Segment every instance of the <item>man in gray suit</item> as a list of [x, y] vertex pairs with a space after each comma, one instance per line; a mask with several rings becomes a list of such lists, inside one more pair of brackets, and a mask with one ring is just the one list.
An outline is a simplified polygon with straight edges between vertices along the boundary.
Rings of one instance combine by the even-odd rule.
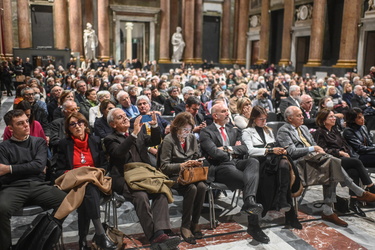
[[259, 162], [255, 159], [247, 159], [246, 157], [248, 150], [246, 145], [242, 142], [241, 133], [237, 128], [233, 128], [228, 125], [229, 119], [229, 113], [228, 109], [223, 103], [213, 105], [211, 112], [214, 122], [201, 130], [200, 135], [201, 148], [204, 156], [206, 157], [215, 173], [215, 182], [223, 183], [231, 189], [242, 189], [244, 204], [241, 210], [248, 214], [248, 227], [247, 232], [256, 240], [263, 243], [269, 243], [269, 238], [264, 233], [259, 226], [258, 220], [258, 216], [262, 213], [263, 209], [262, 205], [255, 202], [256, 195], [259, 181]]
[[301, 94], [300, 87], [296, 85], [292, 85], [289, 89], [289, 97], [284, 99], [281, 99], [280, 106], [279, 106], [281, 114], [284, 114], [286, 109], [291, 106], [296, 106], [300, 108], [301, 96]]
[[[321, 153], [325, 154], [325, 152], [321, 147], [317, 146], [312, 136], [309, 132], [307, 127], [303, 125], [304, 119], [301, 109], [295, 106], [291, 106], [286, 109], [284, 116], [286, 123], [278, 131], [277, 136], [277, 140], [281, 147], [287, 147], [288, 154], [297, 162], [300, 160], [304, 160], [304, 157], [313, 153]], [[365, 201], [369, 202], [375, 199], [375, 195], [366, 191], [354, 184], [353, 180], [349, 177], [343, 168], [333, 166], [335, 167], [330, 168], [331, 173], [330, 180], [334, 179], [327, 185], [323, 185], [323, 191], [324, 201], [322, 219], [333, 223], [340, 226], [347, 227], [348, 225], [345, 221], [341, 220], [332, 210], [332, 206], [336, 199], [336, 188], [337, 182], [340, 182], [342, 186], [346, 186], [350, 189], [357, 195], [357, 199], [361, 201]], [[340, 160], [332, 156], [330, 160], [340, 161]]]

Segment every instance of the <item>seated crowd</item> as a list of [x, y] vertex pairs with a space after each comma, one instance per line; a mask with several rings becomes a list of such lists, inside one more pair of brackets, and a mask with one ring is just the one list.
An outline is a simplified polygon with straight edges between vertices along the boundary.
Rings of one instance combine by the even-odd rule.
[[[284, 212], [286, 226], [302, 229], [291, 199], [301, 193], [302, 185], [322, 184], [324, 200], [322, 219], [345, 227], [349, 225], [337, 216], [332, 206], [336, 199], [336, 187], [338, 183], [349, 188], [350, 209], [361, 216], [367, 216], [360, 208], [358, 201], [375, 202], [375, 187], [366, 170], [372, 167], [375, 148], [370, 132], [375, 113], [375, 89], [372, 74], [362, 77], [349, 73], [342, 77], [330, 76], [320, 80], [309, 76], [302, 77], [295, 73], [276, 72], [274, 67], [263, 69], [178, 68], [162, 75], [147, 68], [135, 68], [131, 65], [104, 65], [98, 68], [76, 69], [71, 63], [66, 71], [60, 66], [57, 70], [52, 64], [44, 68], [38, 67], [17, 86], [13, 109], [4, 116], [6, 127], [0, 149], [0, 249], [11, 249], [10, 217], [25, 205], [39, 205], [46, 209], [54, 209], [56, 218], [62, 221], [73, 209], [78, 211], [79, 249], [88, 249], [87, 237], [91, 220], [96, 231], [92, 242], [102, 249], [116, 249], [115, 245], [106, 234], [100, 220], [100, 198], [115, 191], [133, 204], [143, 230], [153, 249], [175, 249], [181, 241], [171, 230], [168, 206], [173, 200], [171, 189], [175, 189], [183, 198], [181, 227], [180, 232], [183, 239], [190, 244], [196, 244], [203, 236], [199, 223], [208, 183], [212, 181], [225, 184], [231, 190], [242, 189], [243, 203], [241, 210], [248, 218], [248, 234], [261, 243], [269, 243], [269, 238], [259, 226], [259, 219], [272, 209]], [[181, 169], [198, 161], [209, 167], [209, 180], [184, 185], [177, 181]], [[315, 176], [303, 176], [299, 166], [312, 159], [325, 162], [329, 169], [323, 176], [325, 180], [317, 180]], [[285, 124], [276, 132], [267, 126], [267, 120], [272, 114]], [[65, 181], [75, 174], [82, 178], [79, 186], [67, 186]], [[85, 190], [81, 196], [69, 191], [76, 188]], [[360, 180], [366, 189], [358, 185]], [[73, 199], [75, 204], [66, 204]]]

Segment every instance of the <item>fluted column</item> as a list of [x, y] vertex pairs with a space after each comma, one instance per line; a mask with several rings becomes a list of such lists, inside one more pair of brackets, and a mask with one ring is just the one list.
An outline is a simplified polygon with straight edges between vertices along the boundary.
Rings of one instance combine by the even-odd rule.
[[67, 7], [66, 0], [55, 0], [54, 3], [54, 10], [53, 12], [54, 16], [54, 20], [55, 48], [60, 49], [64, 49], [68, 47], [69, 47], [68, 36], [68, 26], [67, 19], [68, 21], [67, 12]]
[[220, 63], [223, 64], [231, 64], [232, 62], [230, 59], [230, 18], [231, 4], [231, 0], [224, 0], [223, 4], [222, 25], [221, 44], [221, 48]]
[[246, 35], [248, 31], [248, 27], [249, 19], [248, 17], [249, 13], [249, 1], [247, 0], [240, 0], [239, 5], [239, 20], [238, 27], [239, 36], [238, 34], [237, 53], [237, 58], [235, 62], [235, 63], [243, 65], [246, 64], [246, 53], [247, 37]]
[[270, 5], [270, 0], [264, 0], [262, 1], [261, 14], [261, 20], [260, 39], [259, 58], [257, 64], [261, 64], [268, 61], [269, 47], [270, 26], [270, 15], [269, 11]]
[[184, 17], [185, 18], [184, 23], [183, 38], [185, 41], [186, 47], [185, 45], [184, 59], [185, 63], [194, 63], [194, 27], [195, 17], [194, 13], [195, 7], [194, 5], [195, 1], [193, 0], [185, 0]]
[[98, 0], [98, 30], [99, 52], [99, 56], [100, 58], [105, 60], [109, 60], [110, 53], [109, 34], [109, 16], [108, 14], [109, 4], [108, 0]]
[[[85, 0], [85, 19], [86, 23], [91, 23], [94, 27], [94, 17], [93, 4], [93, 0]], [[97, 2], [102, 1], [100, 0]]]
[[17, 12], [18, 28], [18, 32], [19, 48], [30, 48], [32, 47], [31, 42], [30, 21], [29, 14], [29, 7], [28, 0], [17, 0]]
[[203, 0], [195, 0], [195, 23], [194, 42], [194, 60], [196, 64], [200, 64], [203, 63], [202, 58], [202, 42], [203, 22]]
[[171, 40], [170, 31], [170, 1], [168, 0], [161, 0], [160, 5], [161, 10], [160, 23], [160, 50], [159, 63], [170, 63], [170, 38]]
[[82, 21], [81, 0], [69, 0], [69, 20], [70, 42], [70, 47], [72, 52], [78, 52], [80, 53], [80, 57], [83, 58], [83, 36]]
[[5, 57], [12, 57], [13, 55], [13, 43], [12, 22], [12, 17], [11, 10], [12, 12], [11, 4], [11, 0], [3, 0], [3, 14], [2, 12], [3, 18], [3, 38], [4, 50], [3, 52]]
[[359, 40], [358, 31], [358, 24], [360, 20], [360, 16], [361, 6], [362, 0], [344, 0], [344, 8], [343, 12], [342, 25], [340, 45], [340, 50], [339, 59], [337, 63], [334, 67], [347, 68], [352, 68], [357, 67], [357, 60], [358, 38]]
[[284, 3], [284, 16], [283, 27], [282, 42], [282, 46], [281, 59], [279, 63], [280, 66], [284, 65], [288, 65], [291, 55], [291, 34], [293, 23], [294, 13], [294, 0], [285, 0]]
[[126, 25], [126, 29], [127, 33], [126, 38], [127, 36], [126, 47], [126, 58], [131, 60], [133, 59], [132, 54], [132, 37], [133, 23], [129, 22], [127, 22]]
[[304, 66], [309, 67], [320, 66], [321, 64], [323, 51], [324, 31], [325, 21], [324, 23], [325, 18], [325, 14], [327, 6], [327, 0], [314, 0], [313, 10], [312, 25], [311, 29], [310, 44], [309, 58], [307, 64]]

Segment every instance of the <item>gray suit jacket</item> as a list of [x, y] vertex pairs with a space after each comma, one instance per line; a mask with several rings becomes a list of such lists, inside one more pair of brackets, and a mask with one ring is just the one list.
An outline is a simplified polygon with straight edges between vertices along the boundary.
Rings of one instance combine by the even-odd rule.
[[[303, 143], [299, 137], [295, 129], [291, 124], [287, 123], [286, 122], [278, 131], [277, 136], [277, 140], [281, 147], [288, 147], [287, 150], [288, 154], [295, 160], [308, 154], [309, 153], [309, 149]], [[301, 125], [303, 126], [300, 126], [302, 133], [307, 140], [311, 145], [311, 146], [315, 146], [316, 144], [312, 136], [305, 125]]]
[[285, 111], [288, 107], [293, 106], [297, 106], [296, 102], [292, 99], [293, 98], [289, 96], [288, 98], [281, 99], [280, 106], [279, 106], [281, 114], [284, 116]]

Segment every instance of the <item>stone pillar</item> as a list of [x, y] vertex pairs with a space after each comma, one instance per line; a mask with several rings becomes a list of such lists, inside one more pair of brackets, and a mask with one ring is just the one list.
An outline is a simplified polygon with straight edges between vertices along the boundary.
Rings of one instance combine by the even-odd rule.
[[29, 15], [29, 7], [28, 0], [18, 0], [17, 3], [17, 12], [18, 28], [18, 32], [19, 48], [32, 48], [31, 41], [30, 20]]
[[195, 23], [194, 42], [194, 62], [197, 64], [201, 64], [203, 63], [202, 58], [202, 45], [203, 19], [203, 0], [195, 0]]
[[12, 13], [11, 0], [3, 0], [3, 8], [2, 12], [3, 20], [2, 26], [3, 30], [3, 44], [4, 46], [3, 51], [4, 55], [6, 58], [14, 56], [13, 55], [13, 42], [12, 21]]
[[70, 0], [69, 3], [69, 19], [70, 41], [70, 47], [72, 52], [79, 52], [82, 59], [84, 58], [83, 49], [83, 36], [82, 21], [81, 0]]
[[170, 63], [170, 41], [171, 37], [170, 32], [170, 1], [168, 0], [161, 0], [160, 5], [161, 10], [160, 23], [160, 50], [159, 63]]
[[54, 16], [54, 31], [55, 38], [54, 36], [55, 48], [58, 49], [64, 49], [68, 47], [69, 47], [68, 37], [68, 25], [67, 20], [68, 22], [67, 9], [66, 0], [55, 0], [54, 3], [54, 8], [53, 12]]
[[324, 23], [327, 4], [327, 0], [314, 0], [313, 10], [312, 25], [311, 30], [310, 45], [309, 58], [307, 64], [303, 66], [308, 67], [321, 66], [322, 56], [323, 52], [324, 30], [325, 22]]
[[185, 0], [184, 17], [183, 39], [184, 39], [185, 43], [186, 44], [183, 58], [185, 63], [194, 63], [194, 29], [195, 17], [194, 13], [195, 7], [194, 5], [195, 1], [193, 0]]
[[100, 58], [106, 60], [104, 61], [109, 60], [110, 52], [110, 46], [109, 39], [110, 41], [109, 32], [109, 14], [108, 16], [109, 8], [109, 4], [108, 0], [99, 0], [98, 3], [98, 32], [99, 52], [99, 56]]
[[93, 26], [94, 27], [95, 27], [94, 22], [94, 16], [93, 5], [93, 1], [91, 0], [85, 0], [84, 7], [85, 5], [85, 20], [86, 24], [88, 22], [92, 24]]
[[283, 27], [282, 42], [282, 46], [281, 59], [279, 63], [280, 66], [284, 65], [288, 65], [291, 55], [291, 34], [293, 22], [294, 14], [295, 13], [294, 8], [294, 0], [285, 0], [284, 3], [284, 16]]
[[261, 64], [265, 62], [268, 62], [269, 46], [270, 26], [270, 15], [269, 11], [270, 5], [270, 0], [264, 0], [262, 1], [261, 14], [261, 20], [260, 39], [259, 56], [257, 64]]
[[221, 48], [220, 63], [223, 64], [231, 64], [232, 62], [230, 58], [230, 26], [231, 0], [224, 0], [223, 4], [222, 25], [221, 44]]
[[127, 34], [126, 49], [126, 59], [128, 59], [132, 60], [132, 37], [133, 23], [129, 22], [127, 22], [126, 25]]
[[342, 22], [342, 27], [340, 45], [340, 50], [339, 59], [337, 63], [334, 67], [347, 68], [352, 68], [357, 67], [357, 60], [358, 38], [359, 40], [358, 31], [358, 24], [360, 21], [360, 16], [362, 0], [344, 0], [344, 6]]
[[240, 0], [239, 5], [239, 18], [238, 29], [237, 58], [235, 62], [237, 64], [243, 65], [246, 64], [246, 54], [247, 36], [249, 20], [249, 1], [247, 0]]

